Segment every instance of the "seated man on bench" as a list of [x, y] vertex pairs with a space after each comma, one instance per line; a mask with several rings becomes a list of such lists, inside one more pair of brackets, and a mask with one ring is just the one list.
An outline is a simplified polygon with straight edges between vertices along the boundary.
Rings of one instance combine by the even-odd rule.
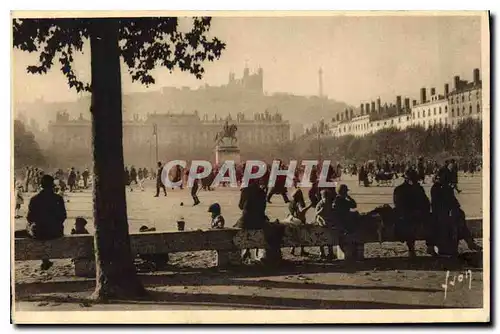
[[[49, 175], [44, 175], [41, 180], [42, 190], [37, 194], [31, 198], [28, 209], [26, 230], [15, 231], [15, 238], [30, 237], [39, 240], [49, 240], [62, 237], [64, 233], [64, 228], [63, 224], [67, 216], [64, 201], [62, 197], [54, 192], [54, 178]], [[41, 270], [48, 270], [53, 264], [49, 259], [42, 259]]]

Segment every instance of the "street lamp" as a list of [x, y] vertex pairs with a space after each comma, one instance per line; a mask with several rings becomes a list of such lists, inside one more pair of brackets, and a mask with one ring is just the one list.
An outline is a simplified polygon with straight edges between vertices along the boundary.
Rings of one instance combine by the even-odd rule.
[[157, 125], [155, 122], [153, 125], [153, 134], [155, 137], [155, 152], [156, 162], [158, 162], [158, 134]]

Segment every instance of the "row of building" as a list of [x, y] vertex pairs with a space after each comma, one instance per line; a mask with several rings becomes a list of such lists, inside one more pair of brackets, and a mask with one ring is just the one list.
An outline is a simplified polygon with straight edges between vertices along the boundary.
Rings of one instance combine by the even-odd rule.
[[[243, 146], [256, 146], [284, 142], [290, 140], [290, 125], [288, 121], [283, 120], [282, 115], [278, 113], [272, 113], [267, 112], [256, 114], [253, 119], [247, 119], [239, 112], [234, 119], [230, 115], [224, 119], [216, 116], [210, 120], [206, 114], [200, 117], [196, 111], [192, 113], [154, 113], [142, 118], [135, 114], [133, 119], [124, 121], [123, 128], [123, 144], [125, 153], [143, 150], [151, 145], [156, 145], [156, 134], [158, 138], [159, 147], [176, 146], [188, 150], [202, 149], [211, 150], [215, 147], [215, 135], [221, 131], [226, 120], [238, 127], [237, 133], [238, 143]], [[91, 150], [91, 121], [82, 117], [73, 120], [66, 112], [59, 112], [56, 117], [55, 121], [51, 121], [48, 126], [52, 139], [52, 147], [68, 150]]]
[[413, 100], [410, 105], [410, 98], [405, 98], [403, 105], [401, 96], [396, 96], [396, 104], [381, 104], [380, 98], [376, 101], [360, 104], [359, 110], [347, 109], [342, 113], [338, 114], [332, 121], [330, 128], [330, 133], [335, 136], [343, 136], [347, 135], [364, 136], [386, 128], [393, 128], [402, 129], [412, 126], [420, 126], [426, 128], [436, 125], [455, 127], [464, 119], [469, 118], [482, 119], [482, 83], [479, 69], [473, 69], [473, 81], [462, 80], [458, 75], [454, 77], [453, 86], [451, 91], [448, 83], [444, 84], [443, 94], [438, 94], [435, 88], [431, 88], [428, 97], [426, 88], [421, 88], [419, 101]]

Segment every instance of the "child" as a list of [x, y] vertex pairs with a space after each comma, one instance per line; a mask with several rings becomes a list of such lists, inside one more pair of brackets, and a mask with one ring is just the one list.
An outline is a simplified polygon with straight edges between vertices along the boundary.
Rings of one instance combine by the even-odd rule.
[[88, 230], [84, 227], [87, 225], [87, 221], [82, 217], [77, 217], [75, 221], [75, 223], [74, 227], [71, 231], [71, 235], [88, 234], [89, 234]]
[[[323, 189], [320, 193], [321, 199], [317, 204], [315, 209], [316, 213], [315, 218], [315, 223], [321, 226], [325, 227], [332, 228], [332, 212], [333, 200], [331, 196], [331, 192], [327, 189]], [[320, 246], [320, 250], [321, 258], [331, 260], [334, 258], [333, 252], [333, 248], [330, 244], [326, 246]], [[327, 249], [328, 253], [324, 250]]]
[[209, 206], [208, 212], [211, 213], [211, 228], [214, 229], [223, 229], [225, 224], [225, 220], [221, 214], [221, 208], [219, 204], [215, 203]]
[[16, 191], [16, 199], [15, 214], [15, 218], [21, 218], [20, 214], [19, 216], [19, 211], [21, 207], [22, 204], [24, 204], [24, 199], [22, 193], [22, 188], [24, 188], [20, 185], [18, 185]]

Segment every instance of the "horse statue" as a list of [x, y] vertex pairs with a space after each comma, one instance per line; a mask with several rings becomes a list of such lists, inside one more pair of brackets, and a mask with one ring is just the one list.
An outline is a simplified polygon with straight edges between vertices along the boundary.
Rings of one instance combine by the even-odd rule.
[[215, 141], [217, 145], [221, 143], [224, 138], [228, 138], [231, 139], [231, 144], [232, 144], [237, 141], [236, 134], [235, 136], [237, 130], [237, 126], [234, 124], [229, 125], [228, 121], [226, 121], [224, 126], [222, 130], [216, 134]]

